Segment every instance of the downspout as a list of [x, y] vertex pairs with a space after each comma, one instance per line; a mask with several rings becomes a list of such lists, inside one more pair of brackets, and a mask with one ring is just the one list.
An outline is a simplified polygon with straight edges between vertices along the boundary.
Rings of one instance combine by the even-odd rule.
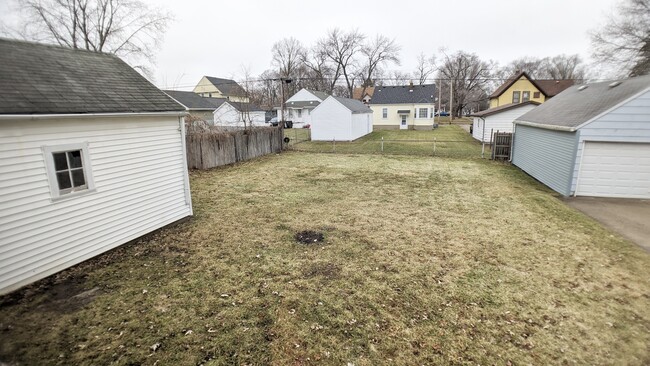
[[508, 162], [511, 163], [512, 163], [513, 158], [514, 146], [515, 132], [516, 128], [516, 124], [513, 120], [512, 136], [511, 138], [510, 155]]
[[484, 139], [485, 131], [485, 121], [484, 117], [479, 117], [483, 122], [483, 128], [481, 142], [482, 140], [482, 145], [481, 158], [484, 158], [484, 151], [485, 143]]
[[182, 145], [183, 157], [184, 186], [185, 200], [186, 204], [189, 208], [189, 213], [192, 217], [193, 212], [191, 196], [187, 158], [187, 153], [186, 134], [184, 117], [179, 115], [179, 127]]

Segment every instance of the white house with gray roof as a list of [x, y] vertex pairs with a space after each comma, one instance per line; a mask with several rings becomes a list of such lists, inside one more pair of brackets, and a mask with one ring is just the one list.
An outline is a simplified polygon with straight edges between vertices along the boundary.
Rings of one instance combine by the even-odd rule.
[[635, 198], [650, 198], [650, 75], [628, 79], [574, 86], [518, 118], [515, 123], [512, 163], [536, 179], [564, 196], [585, 196]]
[[332, 96], [329, 96], [313, 110], [312, 114], [311, 137], [312, 141], [350, 141], [355, 140], [373, 131], [372, 114], [372, 110], [360, 101], [352, 99]]
[[227, 99], [223, 98], [215, 98], [203, 97], [193, 92], [170, 90], [162, 90], [173, 99], [184, 107], [189, 114], [189, 118], [192, 120], [201, 120], [206, 122], [210, 125], [214, 125], [214, 111]]
[[192, 214], [190, 191], [185, 154], [184, 118], [185, 109], [117, 57], [107, 54], [4, 39], [0, 39], [0, 163], [0, 294], [8, 292], [98, 255]]
[[[306, 125], [310, 125], [312, 122], [311, 112], [330, 95], [324, 92], [308, 90], [303, 88], [287, 100], [285, 104], [285, 113], [284, 120], [291, 121], [293, 122], [295, 128], [300, 128]], [[281, 108], [277, 108], [277, 115], [279, 120], [282, 120], [281, 112], [282, 114]]]
[[370, 107], [373, 111], [374, 129], [433, 129], [434, 125], [434, 119], [435, 103], [437, 96], [435, 84], [415, 85], [412, 84], [404, 86], [376, 86], [370, 102]]

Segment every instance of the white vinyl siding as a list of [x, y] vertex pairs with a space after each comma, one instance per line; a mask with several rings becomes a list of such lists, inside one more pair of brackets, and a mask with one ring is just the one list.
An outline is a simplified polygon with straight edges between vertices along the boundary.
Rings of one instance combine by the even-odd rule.
[[346, 107], [334, 98], [332, 97], [326, 99], [317, 107], [312, 112], [311, 140], [316, 141], [351, 141], [372, 132], [372, 113], [364, 113], [354, 114]]
[[[255, 126], [266, 126], [265, 115], [265, 111], [250, 111], [243, 113], [239, 111], [227, 102], [223, 102], [214, 112], [214, 126], [231, 127], [237, 127], [239, 128]], [[292, 110], [284, 111], [295, 115], [296, 112]], [[246, 124], [244, 124], [244, 118], [246, 118]]]
[[[516, 108], [510, 109], [484, 117], [484, 120], [478, 117], [474, 117], [472, 136], [479, 141], [487, 142], [491, 141], [492, 132], [500, 131], [501, 132], [513, 132], [513, 124], [515, 120], [535, 107], [535, 105], [527, 104]], [[486, 126], [482, 126], [484, 122]]]
[[[90, 117], [53, 120], [0, 121], [0, 293], [6, 292], [81, 262], [191, 214], [183, 140], [178, 117], [129, 117]], [[56, 201], [51, 200], [50, 189], [43, 146], [87, 143], [96, 192]]]

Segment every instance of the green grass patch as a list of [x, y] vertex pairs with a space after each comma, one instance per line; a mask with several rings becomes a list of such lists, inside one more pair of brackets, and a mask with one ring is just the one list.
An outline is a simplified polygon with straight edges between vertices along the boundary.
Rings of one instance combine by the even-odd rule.
[[[352, 142], [320, 141], [311, 141], [292, 146], [294, 150], [315, 152], [353, 154], [385, 154], [408, 155], [441, 156], [481, 158], [482, 145], [462, 128], [456, 125], [447, 125], [431, 130], [377, 130]], [[485, 147], [485, 156], [489, 156], [489, 146]]]
[[[291, 152], [214, 170], [190, 173], [195, 216], [190, 221], [162, 230], [11, 295], [0, 298], [0, 362], [16, 364], [102, 365], [106, 364], [193, 365], [251, 364], [256, 365], [499, 364], [617, 364], [642, 365], [650, 363], [650, 331], [650, 256], [640, 248], [610, 232], [582, 214], [564, 205], [553, 193], [513, 167], [484, 160], [443, 159], [395, 155], [357, 155], [307, 154]], [[324, 242], [312, 245], [296, 243], [294, 234], [305, 229], [322, 232]]]

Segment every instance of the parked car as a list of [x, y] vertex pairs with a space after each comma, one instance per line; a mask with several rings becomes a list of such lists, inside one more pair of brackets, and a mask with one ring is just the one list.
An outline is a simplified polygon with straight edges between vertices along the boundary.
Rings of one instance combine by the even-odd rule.
[[272, 126], [278, 126], [278, 117], [274, 117], [270, 119], [267, 123], [268, 123]]
[[449, 112], [444, 111], [440, 111], [435, 113], [435, 116], [449, 116]]

